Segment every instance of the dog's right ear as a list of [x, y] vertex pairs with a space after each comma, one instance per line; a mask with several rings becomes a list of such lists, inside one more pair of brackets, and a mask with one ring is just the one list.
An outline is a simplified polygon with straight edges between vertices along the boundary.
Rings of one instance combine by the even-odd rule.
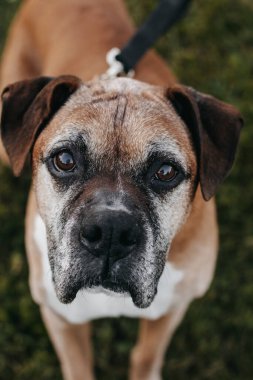
[[26, 158], [34, 143], [39, 134], [58, 110], [77, 89], [81, 85], [81, 80], [74, 76], [61, 76], [56, 78], [42, 77], [22, 81], [9, 85], [3, 90], [2, 97], [1, 134], [2, 140], [10, 161], [13, 171], [16, 176], [20, 175], [25, 163]]

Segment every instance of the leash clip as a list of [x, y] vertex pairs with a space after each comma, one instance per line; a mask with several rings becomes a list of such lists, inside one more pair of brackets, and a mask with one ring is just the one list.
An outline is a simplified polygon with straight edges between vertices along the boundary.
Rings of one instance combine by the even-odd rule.
[[116, 58], [120, 53], [121, 52], [119, 48], [114, 47], [107, 53], [106, 57], [106, 61], [109, 66], [109, 67], [105, 74], [104, 75], [105, 78], [111, 78], [120, 77], [124, 76], [132, 78], [135, 74], [135, 70], [130, 70], [129, 72], [125, 72], [122, 62], [118, 61]]

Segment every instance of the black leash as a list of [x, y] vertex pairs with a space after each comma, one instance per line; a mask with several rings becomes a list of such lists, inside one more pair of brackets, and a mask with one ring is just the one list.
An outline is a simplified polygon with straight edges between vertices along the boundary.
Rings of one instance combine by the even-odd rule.
[[160, 3], [147, 20], [139, 29], [136, 33], [122, 49], [121, 51], [116, 54], [114, 58], [122, 64], [125, 75], [126, 74], [135, 67], [136, 64], [145, 53], [155, 42], [159, 37], [163, 34], [177, 21], [184, 15], [191, 0], [160, 0]]

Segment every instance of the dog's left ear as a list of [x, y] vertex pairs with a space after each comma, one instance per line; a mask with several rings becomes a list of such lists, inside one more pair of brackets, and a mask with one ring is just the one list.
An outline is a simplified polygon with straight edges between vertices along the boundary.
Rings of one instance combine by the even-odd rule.
[[55, 78], [43, 77], [17, 82], [8, 86], [3, 90], [2, 97], [1, 134], [3, 143], [10, 160], [13, 171], [15, 175], [19, 175], [24, 167], [26, 158], [34, 143], [39, 134], [54, 115], [59, 109], [76, 90], [81, 84], [81, 80], [74, 76], [62, 76]]
[[205, 94], [200, 93], [191, 88], [178, 85], [168, 89], [167, 96], [189, 129], [191, 133], [197, 154], [199, 169], [199, 179], [203, 196], [205, 200], [209, 200], [215, 193], [217, 188], [227, 175], [231, 168], [233, 163], [241, 129], [243, 125], [243, 120], [239, 112], [232, 106]]

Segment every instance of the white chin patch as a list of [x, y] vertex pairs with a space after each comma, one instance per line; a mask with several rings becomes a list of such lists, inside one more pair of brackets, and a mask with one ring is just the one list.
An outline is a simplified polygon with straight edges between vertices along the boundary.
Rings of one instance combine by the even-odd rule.
[[[125, 298], [130, 297], [130, 296], [128, 292], [113, 292], [115, 291], [108, 289], [103, 288], [105, 287], [100, 286], [96, 286], [96, 287], [85, 289], [85, 291], [85, 292], [93, 294], [95, 294], [95, 295], [100, 293], [111, 297], [116, 297], [120, 298], [124, 297]], [[82, 292], [84, 291], [84, 290], [79, 291]]]
[[183, 279], [183, 272], [178, 270], [171, 264], [167, 262], [158, 284], [157, 294], [149, 307], [145, 309], [141, 309], [135, 306], [130, 296], [124, 293], [116, 293], [99, 287], [94, 289], [86, 290], [80, 290], [71, 304], [62, 304], [58, 299], [55, 292], [48, 258], [46, 234], [45, 226], [40, 216], [37, 215], [35, 221], [34, 238], [37, 246], [42, 257], [43, 273], [43, 281], [42, 285], [45, 292], [47, 305], [57, 313], [69, 322], [77, 324], [104, 317], [117, 317], [121, 316], [132, 317], [138, 317], [150, 319], [156, 319], [164, 315], [179, 301], [176, 292], [176, 285]]

